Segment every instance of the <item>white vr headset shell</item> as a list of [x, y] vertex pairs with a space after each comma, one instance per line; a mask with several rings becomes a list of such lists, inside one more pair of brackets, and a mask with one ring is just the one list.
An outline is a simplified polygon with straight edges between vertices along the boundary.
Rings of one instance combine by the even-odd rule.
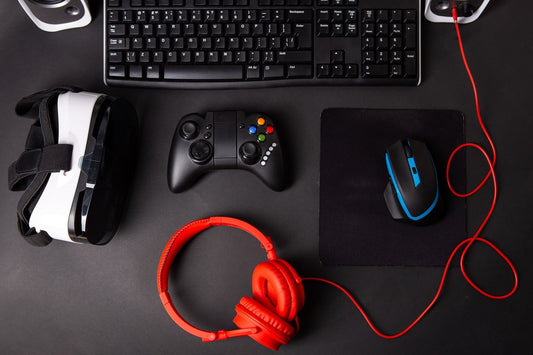
[[[91, 122], [92, 111], [97, 99], [103, 95], [85, 92], [74, 93], [68, 92], [58, 96], [57, 106], [58, 112], [58, 144], [69, 144], [73, 146], [70, 170], [51, 173], [48, 182], [35, 207], [30, 218], [29, 225], [39, 231], [45, 230], [51, 238], [72, 242], [68, 228], [71, 206], [68, 202], [74, 200], [81, 171], [81, 166], [84, 155]], [[95, 186], [85, 186], [91, 190]]]
[[[12, 188], [19, 182], [27, 181], [12, 189], [19, 191], [21, 186], [30, 197], [23, 196], [17, 208], [19, 219], [19, 229], [28, 242], [35, 245], [47, 245], [51, 239], [94, 244], [106, 244], [115, 234], [124, 208], [129, 191], [136, 159], [138, 127], [137, 116], [133, 107], [125, 101], [102, 94], [82, 91], [78, 92], [62, 89], [40, 92], [22, 100], [27, 108], [28, 104], [35, 106], [39, 104], [38, 127], [45, 132], [54, 132], [54, 142], [40, 143], [42, 152], [49, 152], [48, 148], [72, 146], [72, 154], [69, 160], [63, 157], [41, 154], [39, 159], [31, 159], [32, 155], [27, 153], [36, 153], [35, 144], [28, 148], [10, 168], [10, 184]], [[61, 159], [62, 163], [61, 168], [42, 170], [41, 166], [46, 158], [45, 166], [57, 166], [56, 160]], [[35, 124], [30, 132], [31, 142], [35, 141]], [[28, 184], [27, 175], [35, 176]], [[27, 109], [17, 113], [29, 112]], [[34, 182], [41, 185], [32, 186]], [[43, 119], [43, 115], [51, 118]]]

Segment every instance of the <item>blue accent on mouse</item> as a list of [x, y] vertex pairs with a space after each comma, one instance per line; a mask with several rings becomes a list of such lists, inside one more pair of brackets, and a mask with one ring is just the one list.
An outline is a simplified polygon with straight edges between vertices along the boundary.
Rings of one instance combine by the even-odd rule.
[[[426, 217], [435, 207], [438, 201], [439, 197], [439, 190], [438, 188], [434, 199], [431, 205], [421, 214], [417, 216], [413, 216], [407, 207], [403, 198], [400, 192], [399, 193], [399, 188], [393, 173], [392, 174], [392, 170], [388, 154], [386, 154], [386, 161], [388, 172], [394, 187], [395, 192], [397, 196], [401, 206], [403, 210], [409, 219], [416, 221], [420, 220]], [[438, 186], [438, 180], [437, 182], [437, 188]]]
[[411, 169], [411, 173], [413, 180], [415, 188], [420, 184], [420, 178], [414, 157], [410, 157], [412, 158], [408, 158], [408, 162]]
[[417, 140], [409, 139], [400, 139], [388, 147], [385, 152], [387, 169], [389, 180], [384, 192], [384, 198], [388, 209], [393, 219], [421, 225], [426, 225], [435, 221], [441, 216], [442, 210], [439, 203], [440, 195], [436, 167], [432, 155], [425, 143]]

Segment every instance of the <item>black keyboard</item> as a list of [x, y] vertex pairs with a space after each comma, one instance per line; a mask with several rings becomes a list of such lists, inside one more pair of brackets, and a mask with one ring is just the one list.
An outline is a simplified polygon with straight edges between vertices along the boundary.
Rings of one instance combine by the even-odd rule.
[[106, 85], [116, 85], [171, 88], [241, 88], [298, 85], [418, 85], [420, 81], [420, 0], [106, 0], [104, 11], [104, 73]]

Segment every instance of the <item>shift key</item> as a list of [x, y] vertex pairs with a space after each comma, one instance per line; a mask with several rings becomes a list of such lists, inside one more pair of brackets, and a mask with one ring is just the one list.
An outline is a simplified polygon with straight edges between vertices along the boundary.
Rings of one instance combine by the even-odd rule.
[[312, 62], [312, 52], [310, 51], [282, 51], [277, 53], [277, 62], [281, 64], [300, 63]]

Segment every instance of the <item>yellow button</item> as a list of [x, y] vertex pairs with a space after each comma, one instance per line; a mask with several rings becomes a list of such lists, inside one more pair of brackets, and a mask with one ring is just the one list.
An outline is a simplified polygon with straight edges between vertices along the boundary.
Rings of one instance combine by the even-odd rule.
[[257, 119], [257, 124], [261, 126], [265, 124], [265, 122], [266, 122], [264, 118], [261, 117]]

